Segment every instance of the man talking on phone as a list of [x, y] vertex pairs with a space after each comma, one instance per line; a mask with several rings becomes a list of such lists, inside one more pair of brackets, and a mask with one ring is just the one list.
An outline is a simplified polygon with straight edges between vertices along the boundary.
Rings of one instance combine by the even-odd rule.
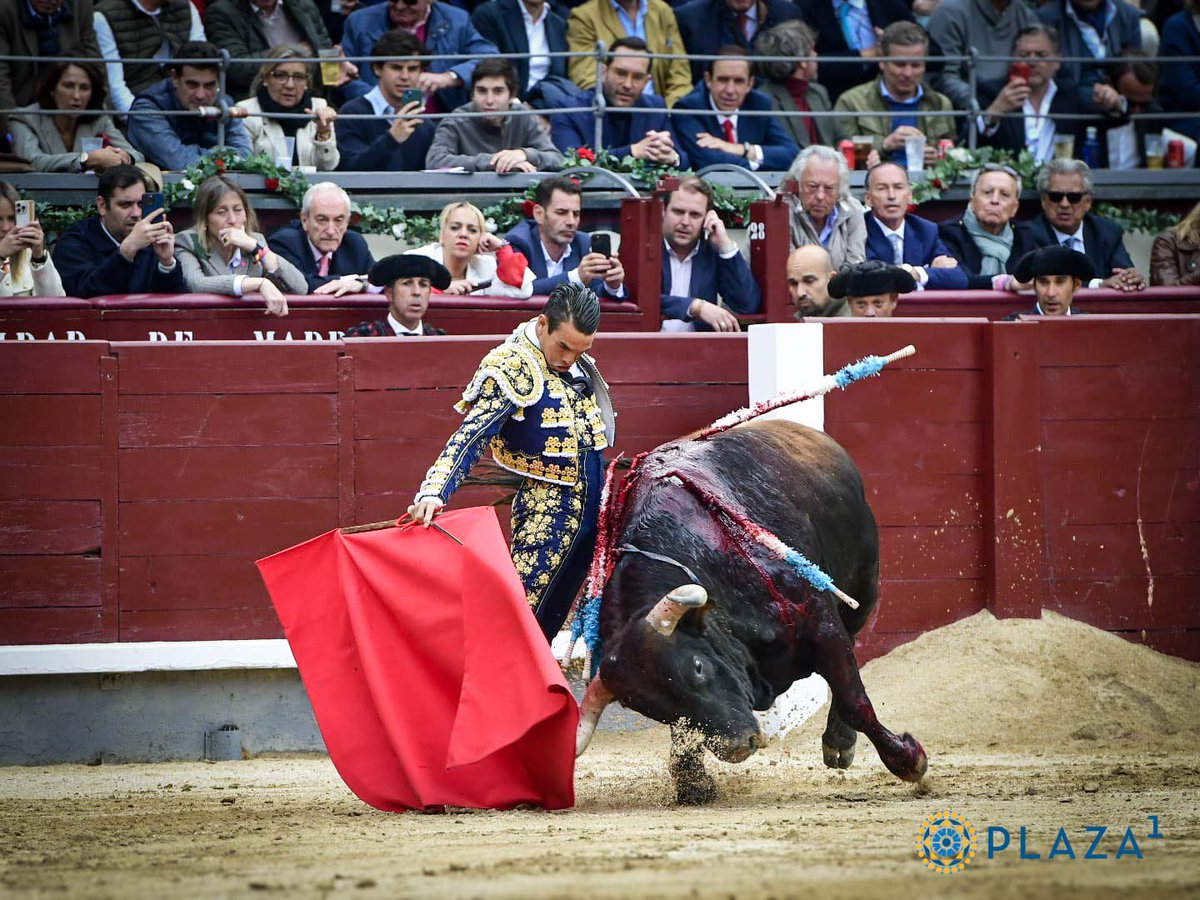
[[761, 291], [737, 245], [728, 235], [721, 219], [714, 209], [712, 188], [698, 176], [681, 178], [677, 187], [664, 200], [661, 310], [663, 318], [662, 331], [706, 331], [735, 332], [741, 330], [736, 314], [749, 315], [761, 309]]
[[160, 203], [152, 210], [143, 209], [143, 197], [147, 193], [141, 169], [128, 165], [117, 165], [100, 175], [96, 205], [100, 215], [85, 218], [64, 232], [55, 247], [53, 258], [67, 295], [82, 298], [113, 294], [148, 293], [186, 293], [187, 289], [174, 253], [174, 231]]
[[521, 222], [504, 236], [513, 247], [524, 255], [536, 276], [533, 286], [534, 295], [547, 295], [561, 283], [587, 284], [601, 298], [620, 299], [625, 297], [623, 265], [612, 251], [609, 234], [593, 236], [579, 230], [583, 192], [578, 183], [567, 177], [556, 176], [543, 179], [535, 190], [532, 218]]

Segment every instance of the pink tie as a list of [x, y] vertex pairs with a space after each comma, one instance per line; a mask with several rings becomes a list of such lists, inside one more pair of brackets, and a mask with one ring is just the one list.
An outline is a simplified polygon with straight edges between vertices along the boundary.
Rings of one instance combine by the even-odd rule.
[[724, 132], [725, 140], [730, 143], [736, 143], [736, 136], [733, 123], [731, 119], [727, 119], [722, 123]]
[[327, 277], [329, 273], [330, 262], [331, 254], [327, 253], [321, 256], [318, 268], [318, 275], [321, 277]]

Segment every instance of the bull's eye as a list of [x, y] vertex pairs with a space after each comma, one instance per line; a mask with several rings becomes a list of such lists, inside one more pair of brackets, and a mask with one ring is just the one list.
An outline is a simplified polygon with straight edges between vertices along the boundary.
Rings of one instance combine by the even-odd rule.
[[703, 677], [705, 673], [705, 669], [703, 661], [698, 656], [694, 662], [694, 670], [697, 677]]

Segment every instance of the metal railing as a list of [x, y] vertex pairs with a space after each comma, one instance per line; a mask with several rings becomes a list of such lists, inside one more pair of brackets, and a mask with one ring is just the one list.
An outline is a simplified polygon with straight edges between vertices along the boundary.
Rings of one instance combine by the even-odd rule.
[[[109, 109], [57, 110], [18, 108], [0, 109], [0, 116], [74, 116], [113, 115], [121, 117], [157, 116], [216, 119], [218, 145], [224, 145], [226, 124], [234, 118], [226, 102], [229, 67], [287, 62], [314, 65], [348, 62], [372, 64], [411, 59], [407, 57], [339, 56], [335, 57], [233, 57], [223, 48], [218, 57], [178, 61], [179, 65], [217, 66], [218, 72], [218, 105], [186, 110], [132, 109], [122, 112]], [[978, 142], [978, 121], [984, 113], [976, 99], [980, 64], [1012, 61], [1010, 56], [984, 56], [972, 47], [966, 55], [926, 56], [926, 62], [963, 63], [972, 98], [970, 109], [915, 110], [918, 117], [965, 119], [967, 146], [974, 150]], [[809, 59], [822, 63], [851, 63], [869, 65], [889, 61], [911, 61], [911, 57], [875, 56], [866, 61], [862, 56], [820, 56], [808, 57], [706, 54], [673, 54], [643, 53], [652, 60], [682, 60], [686, 62], [743, 59], [753, 62], [781, 62], [796, 65]], [[602, 90], [594, 89], [590, 105], [540, 110], [523, 104], [503, 113], [512, 116], [549, 116], [589, 112], [594, 118], [592, 150], [602, 151], [604, 117], [609, 108]], [[813, 118], [892, 118], [892, 111], [846, 112], [838, 109], [797, 111], [773, 110], [737, 110], [738, 117]], [[542, 53], [492, 53], [489, 57], [509, 59], [554, 58], [595, 59], [597, 88], [602, 82], [608, 48], [599, 40], [591, 52], [553, 51]], [[123, 63], [169, 65], [161, 58], [105, 58], [70, 56], [37, 57], [0, 55], [0, 63], [13, 62]], [[667, 107], [629, 106], [620, 108], [622, 112], [653, 112], [669, 117], [707, 115], [714, 112]], [[1126, 114], [1122, 119], [1168, 121], [1196, 118], [1200, 112], [1147, 112]], [[494, 112], [447, 111], [416, 114], [423, 119], [496, 117]], [[1120, 57], [1101, 60], [1088, 56], [1059, 56], [1057, 61], [1105, 67]], [[1163, 70], [1174, 65], [1200, 63], [1200, 55], [1151, 59]], [[457, 64], [471, 61], [458, 54], [431, 54], [420, 57], [425, 62], [449, 62]], [[247, 117], [311, 120], [311, 114], [301, 113], [250, 113]], [[1103, 121], [1104, 113], [1056, 113], [1054, 119]], [[374, 113], [338, 114], [338, 120], [381, 119]], [[989, 115], [993, 118], [1024, 118], [1021, 111]]]

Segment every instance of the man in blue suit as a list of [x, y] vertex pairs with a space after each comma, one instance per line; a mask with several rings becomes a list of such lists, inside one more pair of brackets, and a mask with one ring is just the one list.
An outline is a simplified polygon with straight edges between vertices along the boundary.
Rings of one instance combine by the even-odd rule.
[[[403, 2], [385, 2], [359, 9], [346, 18], [342, 48], [348, 57], [364, 57], [371, 53], [375, 44], [386, 32], [396, 29], [412, 34], [426, 46], [431, 55], [451, 55], [462, 58], [432, 60], [417, 86], [427, 94], [432, 94], [441, 110], [450, 111], [470, 101], [469, 84], [478, 58], [496, 54], [497, 48], [481, 36], [472, 24], [468, 12], [437, 0], [403, 0]], [[360, 78], [343, 89], [350, 97], [365, 95], [377, 82], [372, 67], [360, 65]]]
[[[669, 118], [665, 112], [665, 102], [657, 94], [644, 92], [650, 77], [650, 59], [645, 41], [637, 37], [623, 37], [613, 42], [603, 69], [601, 84], [606, 105], [602, 121], [603, 148], [619, 159], [629, 156], [686, 169], [689, 161], [682, 152]], [[556, 146], [564, 153], [581, 146], [592, 146], [595, 141], [594, 115], [589, 112], [551, 114], [551, 137]], [[581, 93], [574, 105], [591, 105], [594, 95]], [[628, 107], [653, 107], [650, 111], [629, 112]]]
[[676, 110], [695, 110], [694, 114], [679, 116], [676, 120], [676, 134], [693, 167], [698, 169], [718, 163], [729, 163], [753, 170], [786, 170], [800, 150], [776, 116], [738, 116], [741, 111], [770, 111], [773, 107], [770, 98], [754, 89], [753, 66], [740, 47], [726, 47], [719, 51], [720, 56], [732, 58], [709, 60], [703, 83], [677, 102]]
[[664, 331], [708, 331], [735, 332], [741, 329], [735, 314], [751, 315], [761, 308], [761, 292], [735, 242], [729, 237], [719, 216], [713, 208], [712, 188], [699, 177], [689, 176], [680, 180], [678, 187], [667, 195], [664, 202], [661, 306]]
[[351, 212], [351, 199], [341, 187], [331, 182], [319, 182], [308, 189], [302, 200], [300, 219], [277, 230], [269, 237], [269, 245], [279, 256], [288, 260], [305, 276], [309, 293], [331, 293], [337, 296], [365, 291], [380, 293], [383, 287], [372, 290], [367, 281], [367, 276], [375, 262], [362, 235], [348, 230]]
[[582, 193], [580, 186], [570, 178], [555, 176], [542, 180], [535, 191], [533, 219], [523, 221], [504, 235], [511, 245], [525, 256], [536, 276], [532, 292], [537, 295], [548, 295], [560, 284], [567, 282], [587, 285], [601, 297], [620, 299], [625, 296], [623, 267], [618, 256], [592, 252], [590, 234], [578, 231], [581, 215]]
[[[551, 8], [547, 0], [491, 0], [476, 7], [471, 16], [471, 22], [483, 38], [496, 46], [501, 53], [529, 54], [533, 51], [544, 50], [554, 53], [567, 51], [566, 20]], [[520, 99], [525, 100], [530, 90], [545, 77], [554, 76], [567, 79], [567, 57], [525, 56], [510, 60], [516, 68], [520, 87]]]
[[[716, 54], [721, 47], [737, 46], [747, 55], [753, 55], [753, 40], [761, 32], [783, 22], [802, 18], [802, 9], [788, 0], [690, 0], [674, 9], [687, 54], [703, 56]], [[704, 60], [692, 60], [693, 82], [700, 82], [707, 66]]]
[[68, 296], [83, 298], [113, 294], [142, 293], [187, 293], [180, 265], [174, 255], [174, 231], [161, 208], [143, 217], [141, 202], [146, 187], [142, 170], [130, 165], [118, 165], [108, 169], [100, 176], [96, 204], [100, 216], [88, 216], [62, 233], [53, 253], [54, 263]]
[[886, 162], [872, 167], [866, 174], [865, 201], [870, 210], [865, 217], [867, 232], [865, 257], [904, 267], [912, 274], [918, 289], [960, 290], [968, 287], [967, 275], [948, 251], [940, 237], [935, 223], [907, 212], [912, 202], [912, 193], [906, 169], [894, 163]]
[[405, 102], [404, 96], [407, 91], [416, 89], [427, 68], [427, 49], [415, 36], [395, 29], [386, 33], [375, 43], [371, 53], [378, 57], [392, 57], [368, 66], [379, 82], [367, 94], [343, 104], [341, 114], [372, 115], [376, 118], [344, 118], [337, 128], [337, 141], [340, 154], [339, 171], [420, 171], [425, 168], [426, 158], [436, 130], [434, 121], [420, 117], [426, 106], [423, 98]]

